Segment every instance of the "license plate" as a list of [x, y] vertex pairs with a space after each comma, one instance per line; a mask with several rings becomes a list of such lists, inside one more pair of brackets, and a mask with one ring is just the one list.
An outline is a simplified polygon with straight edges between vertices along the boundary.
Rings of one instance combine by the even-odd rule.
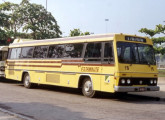
[[146, 88], [143, 87], [139, 88], [139, 91], [145, 91], [145, 89]]

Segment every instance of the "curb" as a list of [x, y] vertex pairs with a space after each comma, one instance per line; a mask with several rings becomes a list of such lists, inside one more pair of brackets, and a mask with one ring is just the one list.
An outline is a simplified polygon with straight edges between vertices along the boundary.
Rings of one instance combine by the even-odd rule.
[[0, 112], [6, 113], [10, 115], [10, 116], [14, 116], [23, 120], [36, 120], [31, 118], [15, 113], [10, 111], [0, 108]]

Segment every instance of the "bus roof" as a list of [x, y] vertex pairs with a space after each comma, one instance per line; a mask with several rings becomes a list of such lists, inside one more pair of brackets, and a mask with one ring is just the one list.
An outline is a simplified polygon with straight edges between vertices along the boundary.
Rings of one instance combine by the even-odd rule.
[[0, 51], [8, 51], [8, 46], [0, 46]]
[[16, 43], [20, 43], [30, 41], [35, 40], [33, 39], [22, 39], [18, 38], [20, 39], [15, 39], [13, 43], [15, 44]]
[[132, 36], [132, 37], [134, 36], [147, 39], [147, 38], [139, 36], [133, 35], [121, 34], [123, 33], [118, 34], [112, 33], [114, 34], [106, 34], [94, 35], [78, 36], [73, 37], [57, 38], [50, 39], [36, 40], [32, 40], [21, 42], [12, 42], [14, 43], [10, 44], [10, 47], [17, 47], [24, 46], [43, 45], [59, 44], [70, 43], [78, 43], [87, 42], [102, 41], [106, 41], [113, 40], [115, 39], [113, 38], [118, 36], [120, 40], [120, 37], [127, 36]]

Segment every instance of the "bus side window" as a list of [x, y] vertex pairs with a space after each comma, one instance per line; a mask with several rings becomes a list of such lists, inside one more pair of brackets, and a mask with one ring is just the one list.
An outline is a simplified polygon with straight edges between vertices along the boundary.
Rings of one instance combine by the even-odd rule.
[[112, 47], [113, 49], [112, 44], [111, 42], [107, 42], [109, 43], [105, 43], [104, 46], [104, 57], [103, 61], [113, 62], [114, 60], [113, 55], [113, 51]]
[[63, 57], [64, 45], [53, 45], [49, 47], [48, 54], [48, 58], [62, 58]]
[[21, 58], [32, 58], [33, 56], [34, 47], [26, 47], [22, 48]]
[[34, 50], [33, 58], [46, 58], [47, 56], [48, 46], [36, 46]]
[[80, 58], [82, 53], [83, 46], [82, 42], [81, 44], [66, 44], [64, 54], [64, 58]]
[[12, 48], [11, 51], [10, 55], [10, 59], [16, 59], [20, 58], [21, 52], [21, 48]]
[[88, 43], [86, 48], [85, 55], [85, 61], [101, 61], [101, 43]]

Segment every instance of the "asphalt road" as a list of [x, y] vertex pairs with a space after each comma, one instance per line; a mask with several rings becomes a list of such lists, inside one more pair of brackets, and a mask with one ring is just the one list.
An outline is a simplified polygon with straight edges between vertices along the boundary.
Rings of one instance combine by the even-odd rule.
[[160, 80], [159, 85], [162, 89], [158, 92], [150, 92], [130, 93], [127, 95], [122, 97], [116, 96], [112, 94], [100, 93], [98, 97], [93, 99], [82, 96], [80, 92], [76, 89], [71, 89], [59, 87], [51, 86], [40, 86], [34, 89], [28, 89], [24, 88], [22, 84], [14, 81], [4, 80], [0, 79], [0, 108], [19, 114], [28, 118], [39, 120], [164, 120], [165, 110], [165, 80]]

